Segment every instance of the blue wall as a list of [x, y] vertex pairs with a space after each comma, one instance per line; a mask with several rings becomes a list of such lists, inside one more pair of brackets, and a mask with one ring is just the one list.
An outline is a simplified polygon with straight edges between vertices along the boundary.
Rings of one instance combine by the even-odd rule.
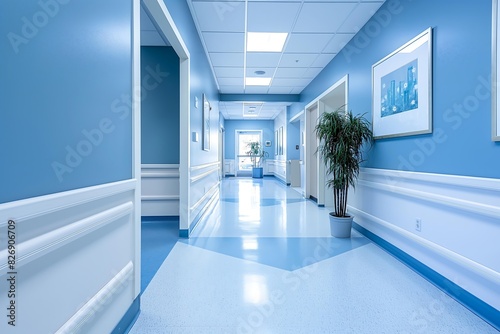
[[225, 120], [224, 126], [225, 128], [225, 150], [224, 154], [226, 159], [235, 159], [235, 130], [262, 130], [262, 136], [263, 142], [270, 140], [273, 144], [269, 147], [264, 147], [264, 150], [269, 153], [269, 159], [273, 159], [274, 155], [274, 149], [275, 145], [274, 138], [274, 121], [272, 120], [267, 121], [245, 120]]
[[[216, 84], [208, 61], [186, 1], [172, 0], [164, 0], [167, 7], [190, 53], [190, 65], [191, 75], [190, 79], [191, 91], [191, 123], [191, 132], [198, 132], [200, 140], [196, 142], [191, 141], [191, 165], [193, 166], [213, 162], [218, 160], [217, 138], [219, 119], [218, 102], [219, 96]], [[210, 115], [211, 121], [211, 147], [210, 151], [206, 151], [202, 150], [202, 142], [201, 138], [202, 130], [202, 94], [206, 94], [212, 108]], [[195, 98], [199, 99], [199, 107], [195, 109]]]
[[[158, 46], [141, 47], [141, 67], [143, 91], [147, 92], [141, 101], [141, 152], [143, 164], [179, 164], [180, 133], [180, 125], [179, 121], [180, 111], [179, 66], [179, 58], [172, 47]], [[150, 75], [158, 71], [162, 73], [162, 76]]]
[[112, 0], [108, 1], [74, 1], [47, 8], [36, 0], [0, 1], [0, 36], [0, 45], [2, 64], [0, 79], [0, 144], [0, 203], [127, 179], [132, 177], [132, 123], [130, 106], [132, 54], [131, 41], [131, 1]]
[[371, 120], [371, 66], [429, 27], [433, 29], [433, 134], [377, 140], [369, 154], [368, 167], [500, 178], [500, 144], [491, 142], [491, 98], [490, 94], [492, 1], [457, 1], [450, 3], [431, 0], [409, 1], [388, 0], [374, 16], [306, 89], [302, 93], [301, 102], [292, 106], [291, 117], [299, 112], [308, 103], [345, 75], [349, 74], [349, 108], [356, 113], [367, 113]]

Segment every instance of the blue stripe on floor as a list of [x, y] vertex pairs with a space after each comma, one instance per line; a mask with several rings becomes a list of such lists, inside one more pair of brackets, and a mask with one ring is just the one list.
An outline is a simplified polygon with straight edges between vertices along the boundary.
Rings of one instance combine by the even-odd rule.
[[298, 269], [341, 254], [367, 244], [369, 240], [363, 237], [342, 239], [327, 237], [307, 238], [289, 237], [285, 238], [281, 237], [199, 237], [180, 241], [187, 244], [216, 252], [234, 257], [251, 261], [290, 271]]

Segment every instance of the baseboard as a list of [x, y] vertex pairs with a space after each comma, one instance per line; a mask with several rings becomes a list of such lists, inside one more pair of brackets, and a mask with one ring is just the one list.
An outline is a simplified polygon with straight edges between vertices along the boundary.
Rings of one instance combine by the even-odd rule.
[[140, 296], [138, 296], [133, 302], [125, 314], [111, 333], [112, 334], [124, 334], [129, 333], [133, 326], [136, 322], [140, 314]]
[[368, 238], [395, 257], [431, 283], [460, 303], [495, 328], [500, 331], [500, 312], [494, 308], [469, 292], [465, 290], [448, 279], [424, 264], [390, 243], [354, 222], [353, 223], [353, 228]]

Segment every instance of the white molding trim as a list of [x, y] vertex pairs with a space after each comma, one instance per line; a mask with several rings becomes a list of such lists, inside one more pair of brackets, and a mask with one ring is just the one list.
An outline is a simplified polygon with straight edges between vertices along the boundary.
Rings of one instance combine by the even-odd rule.
[[500, 179], [465, 176], [444, 174], [429, 173], [395, 170], [391, 170], [371, 168], [360, 168], [360, 172], [367, 175], [382, 176], [388, 178], [396, 178], [410, 180], [415, 180], [449, 185], [453, 186], [472, 187], [478, 189], [500, 191]]
[[193, 166], [189, 169], [192, 171], [195, 171], [203, 169], [208, 168], [215, 166], [219, 167], [220, 163], [220, 162], [217, 161], [217, 162], [208, 163], [199, 165]]
[[439, 245], [420, 237], [417, 235], [394, 225], [388, 222], [349, 205], [348, 207], [349, 211], [358, 215], [370, 221], [378, 224], [397, 233], [397, 234], [418, 244], [451, 261], [463, 268], [466, 268], [474, 272], [478, 275], [495, 283], [500, 285], [500, 273], [493, 270], [445, 248]]
[[219, 187], [220, 183], [220, 181], [218, 181], [192, 206], [190, 207], [190, 211], [193, 211], [198, 207], [204, 203], [207, 199], [207, 198], [212, 197]]
[[180, 178], [179, 164], [166, 164], [144, 165], [143, 163], [142, 168], [141, 178]]
[[140, 177], [145, 178], [179, 178], [180, 176], [179, 170], [175, 172], [143, 172], [142, 176]]
[[115, 276], [95, 295], [81, 308], [55, 333], [58, 334], [80, 333], [86, 324], [93, 319], [95, 314], [98, 314], [104, 310], [105, 306], [110, 304], [113, 299], [117, 295], [133, 280], [134, 266], [132, 262], [128, 262], [126, 266]]
[[500, 219], [500, 207], [471, 201], [454, 198], [447, 196], [434, 194], [429, 192], [421, 191], [389, 185], [371, 182], [370, 181], [358, 180], [358, 184], [380, 190], [391, 192], [421, 200], [439, 204], [473, 213]]
[[78, 206], [87, 203], [136, 189], [137, 179], [128, 180], [111, 183], [68, 191], [47, 195], [1, 204], [0, 205], [0, 228], [6, 227], [8, 219], [13, 219], [18, 223], [28, 219], [32, 219], [58, 211]]
[[180, 197], [179, 195], [143, 195], [141, 199], [143, 200], [141, 201], [178, 201]]
[[143, 169], [177, 169], [179, 168], [179, 164], [142, 164], [141, 167]]
[[201, 180], [206, 177], [215, 172], [219, 172], [218, 163], [217, 166], [214, 166], [209, 170], [200, 174], [193, 176], [192, 175], [190, 179], [191, 183], [194, 183]]
[[442, 195], [427, 191], [417, 190], [397, 186], [397, 179], [427, 182], [458, 187], [464, 187], [476, 189], [491, 190], [500, 192], [500, 180], [474, 177], [422, 173], [386, 170], [370, 169], [365, 168], [361, 170], [361, 176], [366, 175], [382, 176], [390, 180], [396, 180], [388, 184], [378, 183], [364, 180], [360, 178], [357, 184], [379, 190], [395, 193], [406, 196], [425, 201], [439, 204], [465, 211], [490, 217], [500, 219], [500, 206], [491, 205], [463, 199]]
[[144, 164], [142, 167], [142, 187], [141, 200], [142, 216], [179, 216], [180, 210], [180, 173], [179, 164]]
[[[133, 203], [130, 201], [125, 203], [91, 216], [85, 218], [63, 227], [49, 232], [23, 242], [17, 245], [18, 253], [23, 255], [17, 257], [16, 267], [18, 268], [69, 243], [74, 241], [115, 221], [122, 217], [132, 214], [134, 207]], [[0, 267], [0, 275], [4, 274], [8, 271], [7, 258], [7, 249], [0, 252], [0, 258], [2, 261]]]

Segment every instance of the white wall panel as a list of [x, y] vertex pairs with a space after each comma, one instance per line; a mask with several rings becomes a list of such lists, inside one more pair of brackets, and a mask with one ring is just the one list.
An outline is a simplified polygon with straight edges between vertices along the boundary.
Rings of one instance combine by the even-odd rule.
[[[363, 169], [355, 191], [351, 193], [349, 204], [351, 213], [355, 214], [355, 222], [389, 242], [494, 307], [500, 310], [500, 268], [498, 239], [500, 235], [500, 180], [459, 176], [372, 169]], [[416, 219], [421, 219], [421, 231], [416, 230]]]
[[287, 161], [283, 160], [268, 160], [267, 162], [269, 166], [269, 172], [276, 177], [280, 179], [284, 182], [286, 182], [287, 178], [286, 174], [287, 166]]
[[[7, 233], [9, 219], [16, 224], [16, 264], [14, 269], [17, 274], [16, 289], [17, 320], [16, 329], [19, 333], [51, 333], [70, 328], [73, 333], [110, 332], [121, 318], [135, 298], [134, 278], [140, 265], [136, 266], [135, 241], [134, 201], [136, 180], [130, 180], [22, 200], [0, 205], [0, 234], [3, 240]], [[6, 273], [14, 271], [7, 266], [7, 254], [6, 243], [2, 242], [0, 246], [0, 273], [4, 279]], [[6, 287], [3, 283], [0, 287], [0, 304], [7, 305]], [[0, 333], [8, 333], [10, 328], [5, 320], [0, 325]], [[106, 307], [96, 307], [102, 304]]]
[[195, 225], [199, 222], [201, 218], [207, 211], [208, 206], [212, 203], [214, 196], [218, 196], [220, 180], [219, 181], [220, 163], [218, 162], [214, 162], [212, 163], [204, 164], [191, 167], [190, 171], [191, 171], [190, 183], [191, 187], [190, 209], [190, 216], [194, 219], [190, 223], [189, 229], [192, 230]]
[[179, 169], [179, 165], [175, 164], [143, 164], [141, 176], [142, 182], [142, 193], [141, 197], [142, 209], [142, 216], [179, 216], [179, 200], [180, 196]]

